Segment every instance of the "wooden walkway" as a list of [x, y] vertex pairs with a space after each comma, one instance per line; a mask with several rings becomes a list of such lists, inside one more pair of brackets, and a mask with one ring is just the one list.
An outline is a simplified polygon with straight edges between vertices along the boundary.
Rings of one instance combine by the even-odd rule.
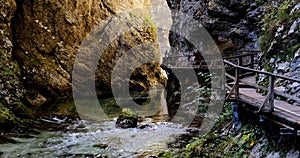
[[[248, 56], [247, 53], [239, 56], [229, 57], [224, 60], [224, 62], [226, 69], [226, 86], [228, 94], [226, 98], [241, 103], [241, 106], [246, 109], [267, 119], [282, 126], [281, 130], [281, 134], [287, 134], [286, 130], [290, 134], [296, 134], [300, 137], [300, 107], [295, 105], [289, 102], [300, 103], [300, 98], [289, 94], [283, 91], [280, 91], [275, 88], [275, 80], [281, 80], [285, 82], [290, 83], [296, 82], [300, 83], [299, 79], [274, 74], [269, 72], [261, 71], [255, 69], [255, 63], [249, 63], [244, 64], [244, 60], [243, 58]], [[255, 75], [265, 75], [269, 80], [265, 82], [268, 83], [268, 86], [263, 86], [256, 83]], [[237, 65], [230, 61], [233, 59], [238, 60]], [[281, 100], [275, 99], [280, 97]], [[251, 62], [255, 62], [252, 59]]]
[[[282, 91], [277, 90], [275, 87], [275, 80], [281, 80], [285, 82], [290, 83], [296, 82], [300, 83], [300, 80], [298, 79], [278, 75], [268, 72], [256, 70], [257, 63], [256, 56], [259, 51], [249, 51], [246, 53], [242, 53], [234, 56], [224, 57], [225, 72], [226, 80], [226, 84], [227, 94], [226, 99], [233, 101], [238, 102], [238, 105], [248, 110], [269, 120], [282, 126], [281, 130], [281, 134], [296, 134], [300, 137], [300, 107], [293, 104], [294, 103], [300, 104], [300, 98]], [[169, 66], [171, 65], [179, 69], [193, 68], [202, 69], [207, 69], [209, 64], [204, 64], [196, 65], [190, 61], [181, 60], [178, 62], [174, 61], [168, 62]], [[255, 77], [257, 75], [264, 75], [268, 77], [267, 86], [257, 85]], [[278, 100], [279, 96], [282, 100]]]
[[[300, 125], [300, 108], [299, 106], [295, 106], [285, 101], [278, 100], [274, 99], [274, 109], [269, 109], [270, 107], [266, 104], [263, 108], [262, 106], [267, 98], [267, 96], [257, 92], [257, 90], [253, 88], [239, 88], [239, 96], [238, 101], [251, 105], [257, 110], [261, 109], [261, 112], [267, 113], [271, 111], [271, 113], [275, 116], [281, 117], [281, 119], [289, 119], [290, 123]], [[255, 80], [255, 76], [251, 76], [246, 79], [247, 80]], [[255, 84], [255, 81], [251, 83]]]

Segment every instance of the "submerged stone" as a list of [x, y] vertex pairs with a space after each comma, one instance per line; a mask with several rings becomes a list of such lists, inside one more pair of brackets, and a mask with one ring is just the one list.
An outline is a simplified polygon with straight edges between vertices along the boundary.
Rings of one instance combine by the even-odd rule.
[[102, 148], [100, 149], [105, 149], [109, 146], [106, 144], [97, 144], [93, 145], [93, 147]]
[[[7, 138], [2, 136], [0, 136], [0, 144], [11, 143], [16, 143], [18, 142], [12, 139]], [[0, 155], [1, 157], [1, 152]]]

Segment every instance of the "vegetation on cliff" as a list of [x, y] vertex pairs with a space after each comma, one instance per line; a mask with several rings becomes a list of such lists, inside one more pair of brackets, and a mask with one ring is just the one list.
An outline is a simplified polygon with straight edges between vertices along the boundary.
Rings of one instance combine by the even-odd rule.
[[300, 11], [299, 0], [283, 0], [279, 1], [270, 1], [266, 2], [265, 9], [265, 13], [264, 17], [262, 21], [263, 26], [262, 30], [261, 45], [262, 50], [265, 52], [265, 56], [269, 59], [273, 57], [277, 59], [279, 58], [286, 61], [291, 60], [294, 56], [294, 54], [300, 46], [300, 42], [297, 37], [299, 34], [299, 24], [300, 22], [299, 17]]
[[[277, 74], [286, 76], [294, 78], [300, 78], [300, 66], [299, 68], [300, 60], [300, 30], [300, 17], [299, 19], [300, 11], [300, 0], [282, 0], [280, 1], [269, 1], [265, 2], [265, 12], [266, 12], [262, 21], [263, 27], [262, 26], [261, 47], [263, 52], [263, 56], [259, 62], [259, 65], [261, 69]], [[299, 83], [295, 82], [290, 82], [278, 79], [275, 82], [275, 86], [282, 91], [298, 97], [300, 96], [300, 92]], [[268, 78], [264, 76], [257, 76], [258, 82], [264, 85], [268, 85]], [[290, 103], [294, 104], [299, 106], [299, 103], [289, 100]]]

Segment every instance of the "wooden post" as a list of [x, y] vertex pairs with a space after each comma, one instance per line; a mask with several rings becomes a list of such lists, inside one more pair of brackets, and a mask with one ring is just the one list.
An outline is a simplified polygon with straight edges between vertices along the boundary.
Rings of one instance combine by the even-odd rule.
[[269, 78], [269, 93], [270, 97], [269, 98], [270, 112], [273, 112], [274, 110], [274, 87], [275, 77], [272, 75], [270, 75]]
[[243, 66], [243, 60], [242, 59], [244, 58], [240, 57], [239, 56], [239, 60], [238, 64], [239, 66]]
[[251, 68], [254, 69], [254, 53], [252, 53], [251, 56]]
[[236, 81], [235, 85], [234, 89], [235, 87], [235, 99], [238, 99], [239, 97], [239, 75], [240, 73], [238, 68], [236, 66], [235, 71], [235, 81]]
[[[243, 67], [243, 57], [240, 56], [238, 59], [239, 60], [238, 65], [242, 67]], [[239, 72], [238, 71], [239, 75], [245, 72], [241, 71], [243, 70], [238, 70]]]

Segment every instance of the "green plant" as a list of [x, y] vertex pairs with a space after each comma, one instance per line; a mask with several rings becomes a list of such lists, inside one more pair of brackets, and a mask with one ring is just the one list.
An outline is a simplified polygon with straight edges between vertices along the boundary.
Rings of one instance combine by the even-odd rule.
[[[294, 47], [299, 47], [299, 44], [294, 45], [293, 48], [281, 48], [279, 49], [283, 49], [283, 53], [276, 52], [276, 50], [274, 51], [269, 51], [270, 45], [271, 47], [273, 43], [276, 39], [275, 34], [278, 34], [276, 33], [287, 35], [290, 27], [294, 21], [298, 18], [299, 18], [300, 10], [295, 11], [297, 12], [291, 13], [291, 11], [295, 5], [299, 3], [299, 0], [293, 1], [295, 0], [283, 0], [281, 3], [277, 2], [273, 2], [271, 1], [265, 2], [265, 12], [264, 17], [261, 22], [263, 26], [261, 30], [262, 30], [262, 35], [260, 40], [260, 44], [262, 49], [265, 54], [266, 59], [270, 59], [270, 58], [274, 57], [275, 54], [279, 55], [282, 60], [288, 60], [292, 57], [291, 56], [290, 54], [295, 52], [293, 52], [296, 48]], [[283, 29], [278, 29], [281, 28]], [[279, 32], [277, 31], [280, 30]]]

